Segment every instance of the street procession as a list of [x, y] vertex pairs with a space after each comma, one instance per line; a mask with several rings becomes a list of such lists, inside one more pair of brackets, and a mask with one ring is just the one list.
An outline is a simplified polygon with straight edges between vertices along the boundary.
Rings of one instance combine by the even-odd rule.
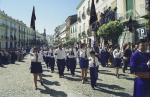
[[[73, 1], [69, 0], [39, 1], [32, 1], [28, 0], [24, 1], [14, 0], [10, 1], [0, 0], [0, 97], [150, 97], [150, 0], [81, 0]], [[18, 6], [15, 5], [14, 1], [18, 2]], [[75, 10], [77, 14], [73, 14]], [[69, 10], [74, 10], [73, 12]]]

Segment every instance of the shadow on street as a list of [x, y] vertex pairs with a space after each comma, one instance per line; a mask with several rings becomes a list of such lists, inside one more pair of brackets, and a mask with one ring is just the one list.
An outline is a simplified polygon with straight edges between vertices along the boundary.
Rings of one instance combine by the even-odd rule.
[[[124, 92], [115, 92], [115, 91], [112, 91], [112, 90], [124, 90], [125, 88], [123, 88], [117, 85], [108, 85], [108, 84], [99, 83], [97, 84], [97, 89], [94, 89], [108, 94], [111, 94], [116, 96], [120, 96], [120, 97], [132, 97], [130, 94], [127, 93], [124, 93]], [[105, 88], [105, 89], [104, 89]], [[111, 89], [111, 90], [110, 90]]]
[[67, 97], [67, 94], [66, 93], [62, 91], [58, 91], [51, 89], [48, 87], [44, 85], [45, 90], [41, 89], [39, 89], [41, 93], [45, 94], [49, 94], [50, 96], [57, 97]]

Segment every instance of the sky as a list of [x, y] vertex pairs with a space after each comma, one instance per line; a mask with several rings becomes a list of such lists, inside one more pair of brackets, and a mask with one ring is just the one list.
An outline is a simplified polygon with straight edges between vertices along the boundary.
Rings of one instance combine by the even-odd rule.
[[41, 33], [43, 33], [45, 27], [47, 34], [51, 34], [51, 36], [54, 32], [55, 27], [64, 23], [66, 18], [70, 15], [76, 14], [77, 12], [76, 8], [78, 4], [79, 4], [81, 0], [0, 0], [0, 10], [4, 10], [7, 15], [10, 16], [14, 18], [22, 21], [29, 27], [30, 25], [31, 17], [33, 6], [35, 6], [36, 22], [36, 30], [37, 30]]

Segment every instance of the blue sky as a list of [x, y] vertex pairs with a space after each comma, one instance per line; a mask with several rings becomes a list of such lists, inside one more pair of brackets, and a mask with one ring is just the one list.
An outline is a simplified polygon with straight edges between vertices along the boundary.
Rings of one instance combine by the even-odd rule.
[[54, 32], [55, 27], [65, 22], [65, 19], [70, 15], [75, 14], [77, 13], [76, 8], [77, 6], [80, 2], [80, 0], [0, 0], [0, 9], [5, 11], [9, 16], [11, 16], [16, 19], [22, 20], [28, 26], [30, 26], [31, 14], [32, 13], [33, 5], [35, 6], [36, 22], [36, 28], [40, 33], [44, 31], [44, 28], [46, 28], [47, 34], [53, 34]]

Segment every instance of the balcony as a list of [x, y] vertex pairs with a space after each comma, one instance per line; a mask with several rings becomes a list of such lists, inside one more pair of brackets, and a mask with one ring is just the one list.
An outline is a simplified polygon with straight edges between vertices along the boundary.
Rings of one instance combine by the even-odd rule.
[[79, 33], [78, 36], [79, 39], [83, 38], [82, 37], [81, 33]]
[[82, 37], [85, 38], [87, 37], [85, 36], [87, 36], [85, 31], [82, 32]]
[[88, 7], [87, 10], [87, 15], [90, 15], [90, 7]]
[[84, 12], [83, 11], [82, 18], [82, 19], [86, 19], [86, 16]]
[[87, 31], [88, 38], [89, 37], [93, 36], [92, 35], [92, 30], [91, 32], [89, 28]]
[[77, 22], [81, 22], [81, 18], [79, 16], [77, 20], [79, 21]]

